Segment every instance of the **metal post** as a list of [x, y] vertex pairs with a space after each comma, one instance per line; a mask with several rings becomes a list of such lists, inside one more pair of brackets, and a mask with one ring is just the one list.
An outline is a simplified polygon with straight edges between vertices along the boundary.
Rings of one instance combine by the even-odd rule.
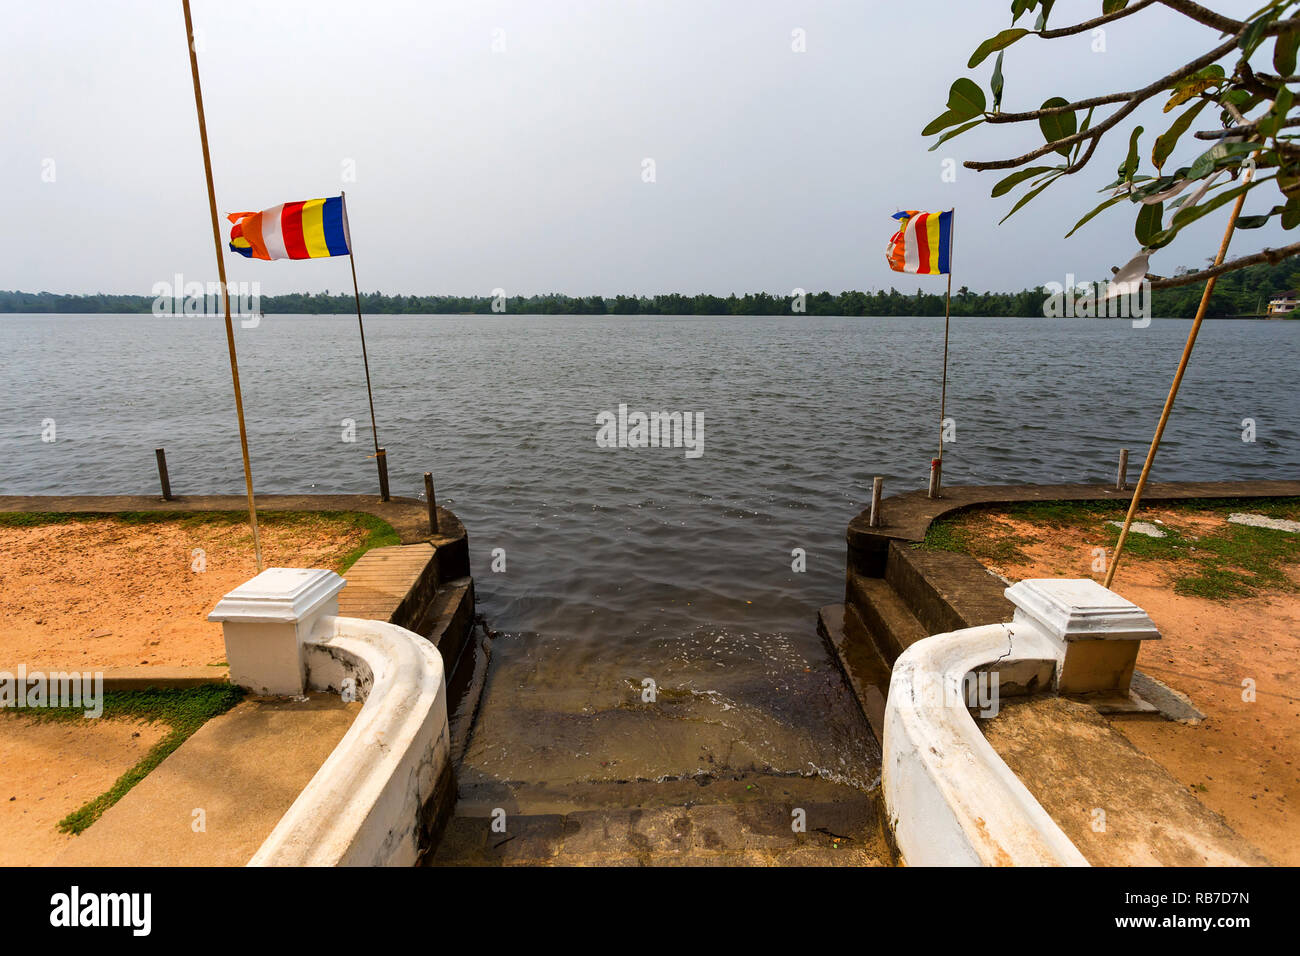
[[1121, 491], [1127, 490], [1127, 475], [1129, 451], [1126, 447], [1120, 451], [1120, 456], [1116, 486], [1116, 490]]
[[424, 475], [428, 514], [429, 526], [431, 535], [435, 535], [439, 533], [439, 527], [434, 485], [431, 473], [427, 472]]
[[173, 498], [170, 487], [169, 478], [164, 449], [160, 447], [155, 450], [157, 465], [162, 493], [162, 499], [170, 502]]
[[[377, 445], [377, 427], [374, 409], [373, 396], [359, 292], [355, 267], [355, 257], [349, 232], [348, 239], [348, 254], [354, 286], [354, 299], [356, 306], [367, 388], [370, 414], [372, 422], [372, 438], [378, 462], [382, 501], [390, 501], [387, 476], [386, 452]], [[346, 201], [346, 194], [341, 191], [340, 196], [343, 202], [345, 229], [347, 224]]]
[[883, 477], [877, 476], [873, 478], [873, 484], [869, 523], [870, 527], [881, 527], [881, 501], [883, 485]]
[[381, 496], [381, 501], [388, 502], [390, 499], [388, 470], [386, 459], [386, 448], [378, 448], [376, 455]]
[[928, 497], [934, 499], [941, 497], [941, 482], [942, 458], [934, 458], [931, 463], [931, 467]]

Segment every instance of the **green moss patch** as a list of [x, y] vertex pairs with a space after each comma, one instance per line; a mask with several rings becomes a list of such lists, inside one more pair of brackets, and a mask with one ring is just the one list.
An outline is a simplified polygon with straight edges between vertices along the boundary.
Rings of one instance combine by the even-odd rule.
[[[57, 824], [62, 832], [80, 834], [144, 778], [208, 720], [231, 709], [243, 698], [243, 690], [230, 684], [212, 683], [193, 688], [111, 692], [104, 693], [102, 720], [116, 719], [166, 724], [170, 731], [152, 747], [141, 760], [122, 775], [110, 789], [71, 813]], [[5, 710], [3, 719], [28, 719], [34, 721], [62, 721], [79, 723], [86, 720], [84, 707], [63, 708], [14, 708]]]

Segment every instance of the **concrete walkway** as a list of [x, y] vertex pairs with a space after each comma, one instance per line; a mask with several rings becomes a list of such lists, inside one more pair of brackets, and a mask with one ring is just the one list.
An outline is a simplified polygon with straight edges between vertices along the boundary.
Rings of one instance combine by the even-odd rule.
[[1087, 704], [1053, 697], [1006, 701], [995, 719], [978, 721], [985, 737], [1093, 866], [1268, 866], [1271, 861], [1201, 803], [1160, 764], [1140, 751]]
[[337, 696], [313, 694], [304, 700], [245, 700], [227, 713], [211, 719], [52, 861], [55, 866], [239, 866], [246, 864], [347, 731], [360, 708], [360, 703], [343, 704]]

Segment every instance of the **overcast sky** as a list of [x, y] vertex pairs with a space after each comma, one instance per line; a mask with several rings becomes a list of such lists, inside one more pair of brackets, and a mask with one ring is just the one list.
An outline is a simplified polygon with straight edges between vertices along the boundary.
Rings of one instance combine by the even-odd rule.
[[[1127, 137], [1107, 138], [1090, 167], [997, 226], [1012, 200], [988, 196], [1001, 174], [959, 170], [955, 184], [942, 181], [942, 161], [1014, 156], [1042, 142], [1036, 127], [978, 129], [929, 153], [919, 130], [943, 109], [949, 86], [979, 42], [1009, 25], [1009, 0], [538, 0], [453, 2], [381, 0], [192, 0], [219, 208], [224, 213], [346, 192], [361, 288], [408, 294], [656, 293], [941, 287], [941, 281], [893, 274], [883, 257], [897, 208], [956, 209], [955, 282], [976, 289], [1018, 289], [1075, 275], [1098, 278], [1137, 251], [1127, 204], [1063, 239], [1123, 158]], [[0, 69], [6, 107], [0, 115], [0, 290], [145, 293], [177, 272], [204, 282], [215, 278], [213, 247], [180, 0], [3, 0]], [[1094, 53], [1089, 34], [1054, 41], [1027, 38], [1007, 52], [1005, 109], [1030, 109], [1054, 94], [1074, 98], [1138, 86], [1215, 45], [1217, 33], [1157, 6], [1108, 28], [1105, 53]], [[346, 260], [260, 262], [227, 255], [230, 280], [260, 280], [264, 293], [350, 289]], [[1200, 264], [1216, 250], [1226, 216], [1210, 215], [1151, 261], [1156, 273]], [[1145, 154], [1170, 121], [1157, 102], [1139, 114]], [[1059, 0], [1054, 25], [1098, 15], [1101, 0]], [[1238, 234], [1234, 254], [1278, 244], [1280, 229]], [[1216, 10], [1243, 17], [1261, 0], [1212, 0]], [[993, 58], [969, 75], [986, 88]], [[1187, 161], [1199, 148], [1190, 138], [1174, 159]], [[805, 31], [806, 53], [792, 51], [794, 30]], [[645, 159], [653, 159], [656, 182], [643, 182]], [[1252, 202], [1265, 212], [1276, 194]]]

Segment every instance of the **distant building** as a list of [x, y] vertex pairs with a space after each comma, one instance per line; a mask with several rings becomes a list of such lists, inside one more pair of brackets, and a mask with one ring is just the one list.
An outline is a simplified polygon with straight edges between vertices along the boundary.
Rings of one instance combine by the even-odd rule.
[[1276, 293], [1270, 300], [1267, 312], [1268, 316], [1278, 316], [1287, 315], [1294, 311], [1300, 304], [1300, 291], [1294, 290]]

